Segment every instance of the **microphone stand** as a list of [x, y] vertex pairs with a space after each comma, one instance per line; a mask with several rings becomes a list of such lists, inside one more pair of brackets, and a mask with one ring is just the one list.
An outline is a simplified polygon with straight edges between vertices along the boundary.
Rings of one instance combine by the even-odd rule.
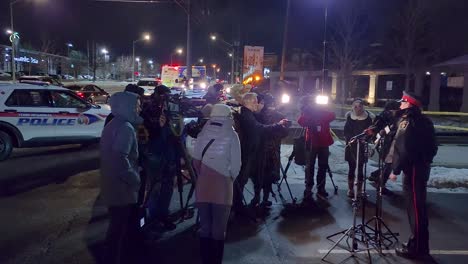
[[[379, 253], [382, 254], [383, 247], [387, 249], [394, 244], [398, 242], [398, 233], [393, 233], [390, 229], [385, 223], [382, 217], [383, 209], [382, 202], [384, 183], [383, 185], [384, 180], [385, 158], [382, 151], [385, 137], [381, 137], [378, 142], [378, 146], [380, 150], [379, 155], [379, 161], [378, 165], [380, 170], [378, 188], [376, 199], [376, 210], [375, 215], [365, 223], [366, 227], [373, 231], [373, 235], [372, 239], [375, 243]], [[385, 228], [385, 232], [381, 229]], [[372, 228], [372, 223], [375, 225]]]
[[[360, 198], [357, 191], [356, 191], [352, 200], [353, 216], [353, 222], [352, 226], [347, 229], [333, 234], [326, 238], [335, 243], [329, 250], [326, 254], [321, 260], [325, 261], [325, 259], [340, 243], [343, 240], [347, 237], [346, 242], [347, 247], [341, 246], [340, 247], [350, 252], [351, 253], [351, 257], [355, 257], [356, 253], [363, 251], [367, 251], [368, 259], [371, 264], [372, 260], [370, 253], [370, 249], [377, 249], [373, 243], [369, 243], [371, 239], [370, 235], [366, 231], [366, 227], [368, 227], [364, 224], [365, 214], [365, 209], [364, 209], [366, 200], [362, 197], [366, 196], [364, 188]], [[348, 146], [357, 140], [355, 179], [353, 184], [358, 187], [359, 181], [358, 176], [359, 170], [360, 154], [360, 150], [361, 140], [368, 134], [364, 132], [355, 136], [348, 141]], [[362, 210], [362, 223], [358, 225], [357, 222], [357, 218], [359, 207], [359, 202], [361, 202]], [[342, 236], [335, 242], [330, 238], [342, 234]], [[364, 243], [364, 248], [358, 249], [358, 243]], [[351, 239], [351, 244], [350, 246], [349, 239]], [[367, 143], [365, 143], [365, 147], [367, 148]], [[365, 185], [365, 182], [361, 183]]]

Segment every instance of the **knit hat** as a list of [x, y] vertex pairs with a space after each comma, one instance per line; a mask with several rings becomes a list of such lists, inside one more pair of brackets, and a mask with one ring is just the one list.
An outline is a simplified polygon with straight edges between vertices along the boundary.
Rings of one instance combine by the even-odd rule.
[[418, 96], [415, 95], [409, 92], [403, 91], [403, 95], [402, 98], [397, 102], [407, 102], [414, 106], [421, 107], [422, 105], [421, 101]]
[[124, 92], [130, 92], [136, 94], [140, 96], [143, 96], [144, 94], [145, 89], [144, 91], [144, 89], [134, 84], [128, 84], [125, 88]]
[[224, 104], [215, 104], [212, 109], [210, 117], [227, 117], [231, 116], [231, 108], [228, 106]]

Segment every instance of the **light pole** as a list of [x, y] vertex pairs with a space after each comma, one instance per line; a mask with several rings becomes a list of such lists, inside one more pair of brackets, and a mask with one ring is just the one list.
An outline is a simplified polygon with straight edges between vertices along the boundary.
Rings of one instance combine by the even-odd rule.
[[215, 64], [212, 65], [213, 71], [214, 80], [216, 81], [216, 69], [217, 65]]
[[103, 48], [102, 47], [101, 52], [104, 56], [104, 65], [103, 74], [104, 80], [105, 80], [107, 76], [106, 77], [106, 72], [107, 58], [109, 51], [105, 48]]
[[226, 41], [214, 34], [212, 34], [211, 33], [210, 38], [213, 41], [217, 41], [218, 39], [224, 44], [229, 47], [229, 51], [228, 55], [231, 59], [231, 70], [230, 81], [232, 85], [234, 82], [234, 62], [235, 58], [234, 54], [235, 50], [234, 49], [234, 45]]
[[135, 45], [137, 42], [144, 41], [149, 41], [151, 38], [149, 34], [146, 34], [141, 38], [133, 41], [132, 48], [132, 82], [136, 81], [135, 80]]
[[175, 52], [171, 53], [170, 60], [170, 65], [173, 66], [173, 55], [176, 54], [180, 55], [184, 52], [183, 51], [180, 47], [179, 49], [176, 49]]
[[138, 57], [136, 57], [135, 60], [137, 63], [137, 71], [139, 74], [140, 76], [140, 58]]
[[68, 43], [66, 44], [67, 48], [67, 56], [70, 57], [70, 49], [73, 48], [73, 44], [72, 43]]
[[11, 38], [12, 46], [12, 58], [11, 62], [12, 70], [12, 81], [15, 82], [16, 82], [16, 67], [15, 63], [16, 51], [15, 52], [16, 44], [16, 40], [20, 37], [16, 38], [15, 37], [15, 33], [17, 36], [17, 34], [14, 30], [14, 21], [13, 8], [14, 4], [23, 0], [14, 0], [10, 2], [10, 19], [11, 33], [13, 37]]
[[280, 80], [283, 81], [284, 79], [284, 72], [286, 57], [287, 42], [288, 28], [289, 21], [290, 5], [290, 0], [287, 0], [286, 16], [284, 28], [283, 37], [283, 42], [282, 53], [280, 71]]

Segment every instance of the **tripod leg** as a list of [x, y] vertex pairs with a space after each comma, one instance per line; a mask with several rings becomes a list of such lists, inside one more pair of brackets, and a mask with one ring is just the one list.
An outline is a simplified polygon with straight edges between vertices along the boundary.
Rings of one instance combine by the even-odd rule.
[[324, 256], [321, 260], [324, 261], [327, 256], [334, 250], [345, 237], [348, 236], [351, 231], [354, 227], [352, 227], [348, 229], [348, 230], [340, 232], [336, 234], [332, 235], [333, 236], [338, 234], [343, 233], [343, 234], [338, 241], [335, 242], [335, 243]]
[[333, 186], [334, 188], [334, 193], [337, 194], [338, 192], [338, 188], [336, 184], [334, 182], [332, 173], [330, 168], [329, 165], [328, 166], [327, 170]]

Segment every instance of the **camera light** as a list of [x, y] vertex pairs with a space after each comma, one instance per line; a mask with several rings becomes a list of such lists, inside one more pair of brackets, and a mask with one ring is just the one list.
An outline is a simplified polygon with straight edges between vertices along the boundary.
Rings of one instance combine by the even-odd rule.
[[203, 89], [206, 89], [207, 84], [205, 82], [201, 82], [203, 83], [200, 83], [200, 87]]
[[290, 96], [288, 94], [284, 94], [283, 93], [281, 102], [284, 104], [289, 103], [290, 101]]
[[227, 89], [226, 87], [226, 92], [229, 93], [231, 92], [231, 88], [229, 86]]
[[324, 95], [318, 95], [316, 98], [316, 103], [320, 105], [327, 105], [329, 100], [329, 97]]

